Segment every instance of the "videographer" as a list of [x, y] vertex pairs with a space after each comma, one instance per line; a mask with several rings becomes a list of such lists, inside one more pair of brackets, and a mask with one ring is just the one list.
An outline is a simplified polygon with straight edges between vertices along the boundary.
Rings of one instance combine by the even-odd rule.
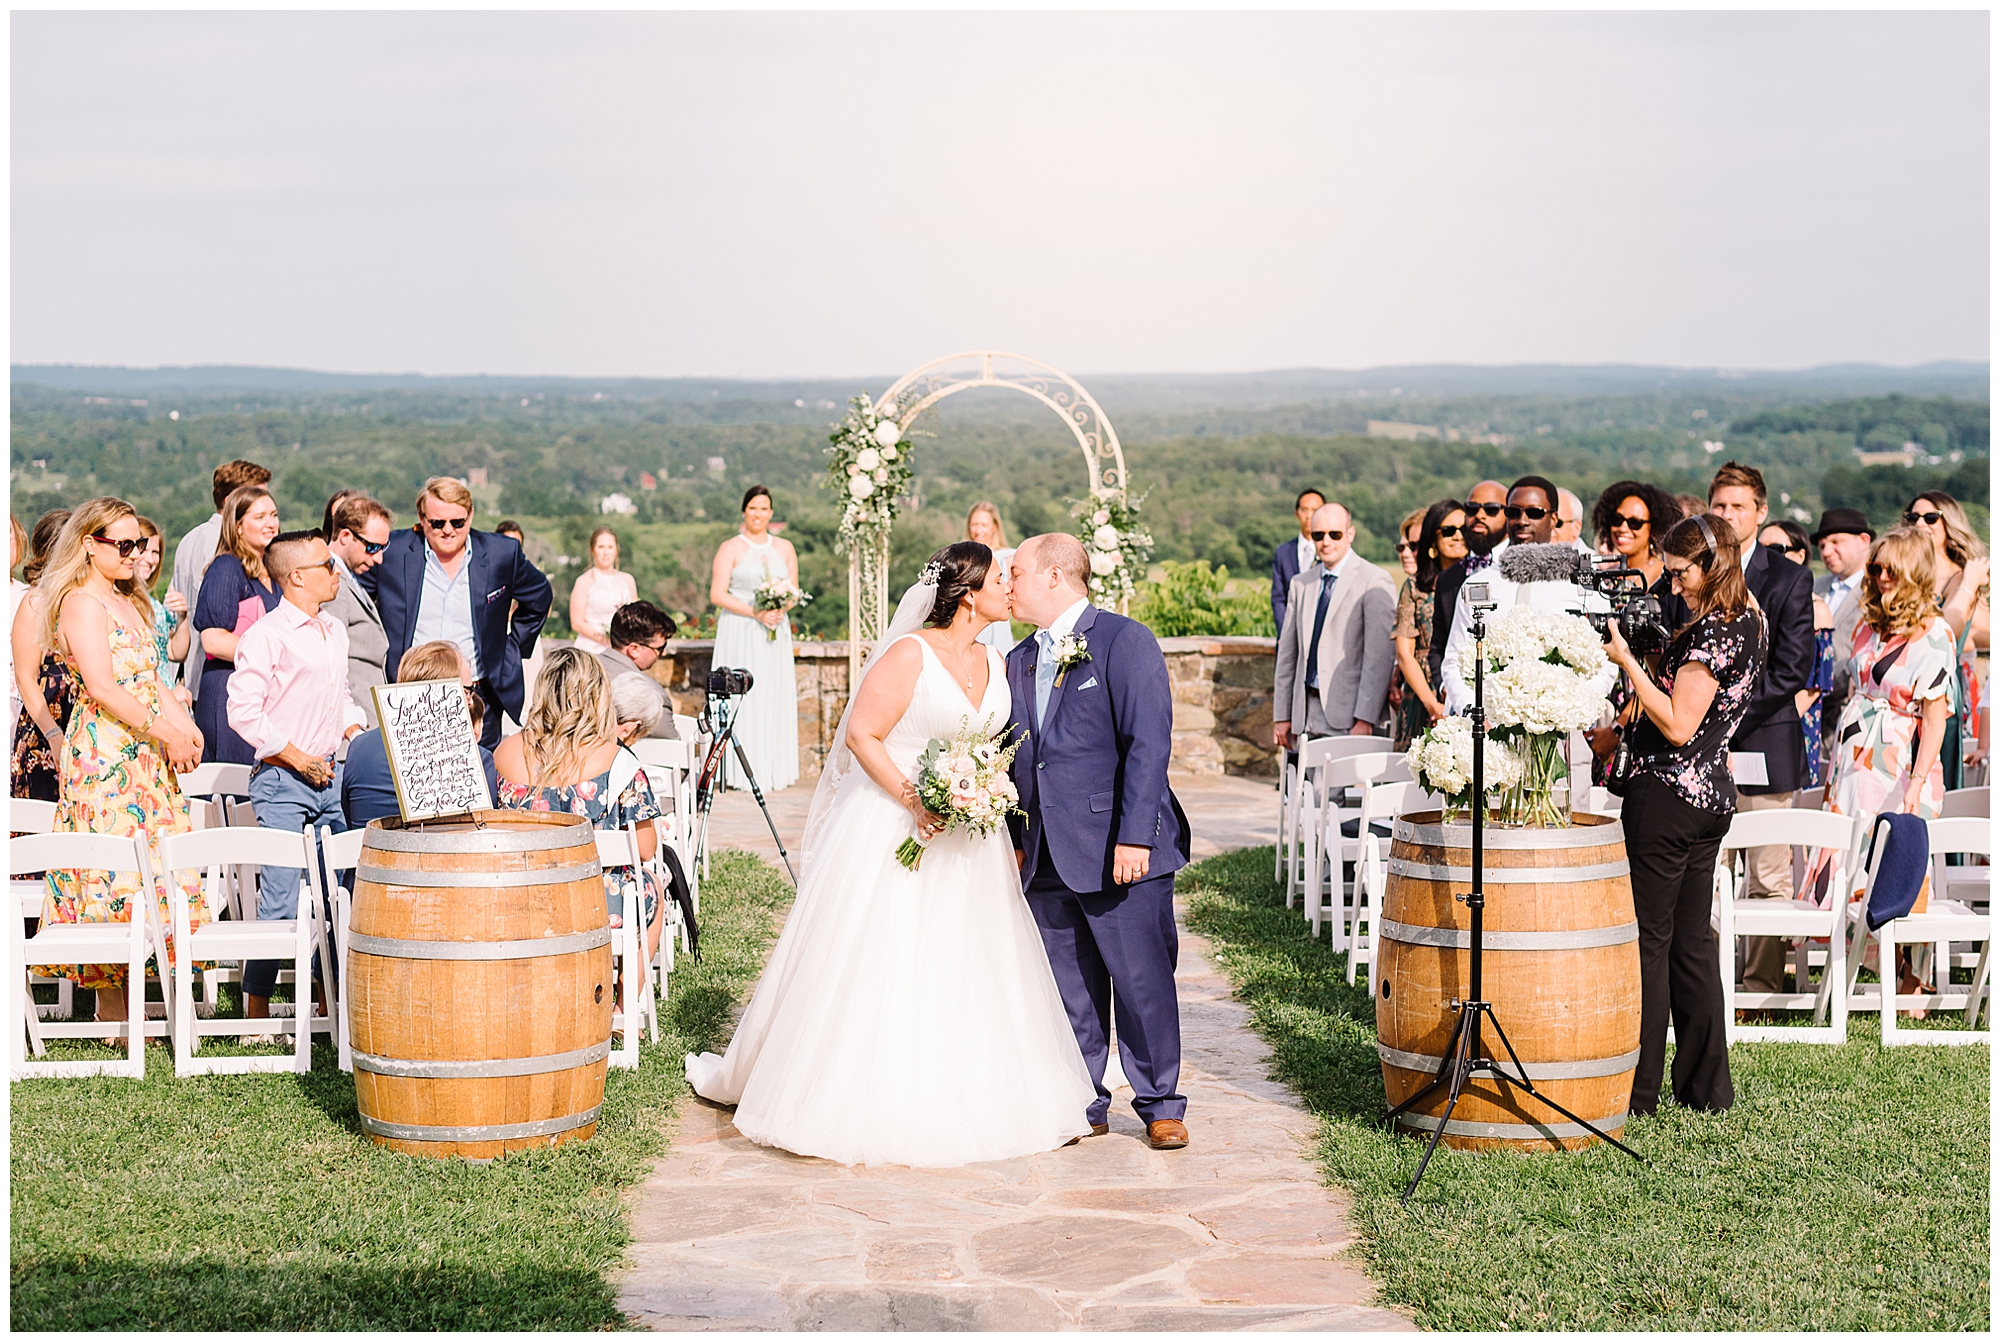
[[1697, 514], [1678, 522], [1659, 547], [1667, 576], [1692, 617], [1673, 637], [1649, 675], [1613, 621], [1607, 653], [1628, 678], [1643, 715], [1630, 734], [1622, 816], [1638, 924], [1642, 995], [1640, 1052], [1630, 1105], [1632, 1115], [1652, 1114], [1658, 1107], [1669, 1013], [1677, 1036], [1672, 1092], [1681, 1106], [1710, 1111], [1724, 1111], [1734, 1101], [1726, 1048], [1727, 1007], [1723, 997], [1717, 938], [1709, 923], [1717, 854], [1738, 803], [1728, 760], [1729, 743], [1757, 688], [1768, 639], [1766, 623], [1743, 578], [1740, 541], [1725, 519]]

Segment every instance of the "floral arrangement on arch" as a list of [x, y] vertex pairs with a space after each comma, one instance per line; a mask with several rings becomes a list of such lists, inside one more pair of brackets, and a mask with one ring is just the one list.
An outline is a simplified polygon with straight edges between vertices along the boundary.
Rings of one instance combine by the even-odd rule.
[[1079, 521], [1079, 532], [1084, 543], [1091, 571], [1088, 587], [1091, 600], [1101, 607], [1122, 609], [1136, 591], [1137, 574], [1142, 577], [1153, 548], [1153, 539], [1137, 519], [1140, 503], [1128, 501], [1123, 491], [1094, 491], [1089, 498], [1072, 502], [1070, 514]]
[[845, 501], [835, 549], [849, 553], [860, 542], [879, 542], [892, 528], [898, 512], [897, 498], [909, 494], [913, 475], [912, 456], [897, 407], [877, 407], [866, 393], [850, 398], [846, 417], [830, 436], [827, 485]]

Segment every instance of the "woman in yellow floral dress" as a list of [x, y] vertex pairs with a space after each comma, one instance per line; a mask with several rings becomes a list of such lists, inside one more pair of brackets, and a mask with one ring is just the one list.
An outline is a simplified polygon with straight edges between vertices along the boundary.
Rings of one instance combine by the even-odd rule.
[[[58, 760], [61, 790], [55, 829], [116, 835], [147, 834], [155, 871], [159, 871], [161, 838], [190, 830], [188, 804], [173, 771], [195, 767], [201, 754], [201, 736], [180, 703], [161, 684], [151, 618], [140, 616], [133, 569], [144, 538], [132, 507], [120, 500], [99, 498], [83, 505], [71, 516], [44, 576], [43, 644], [61, 655], [79, 687]], [[52, 871], [42, 917], [49, 922], [126, 921], [133, 917], [139, 878]], [[117, 1021], [126, 1018], [124, 965], [79, 965], [55, 969], [96, 992], [98, 1021]], [[207, 921], [199, 882], [186, 881], [192, 925]], [[159, 927], [170, 928], [163, 886], [156, 890]]]

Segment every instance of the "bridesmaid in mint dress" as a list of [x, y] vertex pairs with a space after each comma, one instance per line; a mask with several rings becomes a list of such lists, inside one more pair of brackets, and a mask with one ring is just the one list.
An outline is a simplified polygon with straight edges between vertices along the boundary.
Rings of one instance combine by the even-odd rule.
[[[719, 609], [712, 668], [746, 668], [754, 677], [753, 689], [737, 701], [736, 738], [743, 746], [760, 789], [768, 794], [788, 786], [798, 778], [798, 699], [788, 610], [756, 611], [752, 600], [758, 587], [776, 578], [798, 583], [798, 558], [790, 542], [771, 534], [772, 502], [768, 489], [758, 484], [744, 494], [742, 531], [719, 548], [712, 568], [711, 600]], [[732, 788], [749, 785], [732, 750], [727, 766], [727, 782]]]

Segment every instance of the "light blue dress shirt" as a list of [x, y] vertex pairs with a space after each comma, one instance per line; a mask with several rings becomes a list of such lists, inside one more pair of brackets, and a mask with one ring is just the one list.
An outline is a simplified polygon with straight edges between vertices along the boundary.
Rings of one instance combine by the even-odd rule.
[[1035, 701], [1035, 718], [1037, 730], [1041, 729], [1054, 682], [1058, 672], [1052, 652], [1054, 641], [1070, 634], [1089, 602], [1086, 598], [1077, 601], [1053, 622], [1049, 628], [1037, 631], [1038, 651], [1036, 662]]
[[468, 659], [475, 679], [484, 675], [477, 650], [471, 599], [471, 571], [473, 566], [469, 542], [456, 576], [449, 574], [429, 546], [425, 546], [423, 587], [415, 621], [411, 646], [440, 639], [455, 643]]

